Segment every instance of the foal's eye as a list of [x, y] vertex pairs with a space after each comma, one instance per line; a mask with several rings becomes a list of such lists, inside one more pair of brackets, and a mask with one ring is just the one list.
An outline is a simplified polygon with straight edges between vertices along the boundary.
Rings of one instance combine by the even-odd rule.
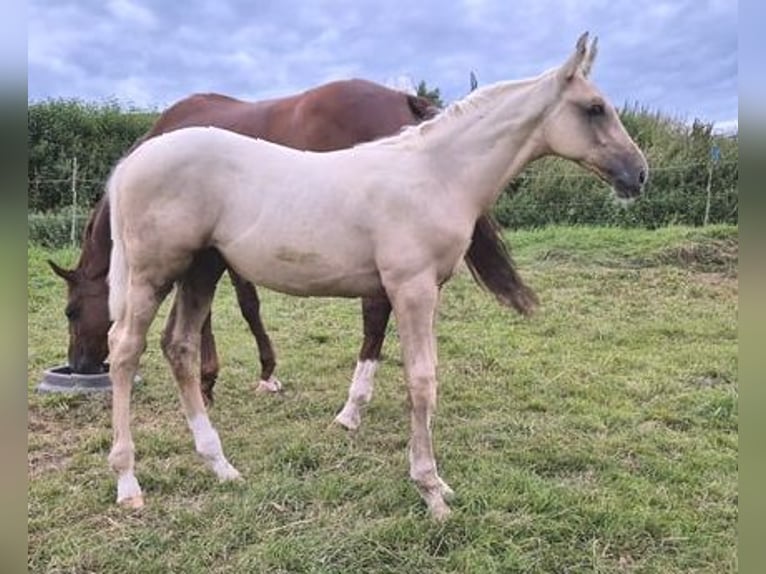
[[599, 116], [603, 115], [605, 111], [604, 105], [601, 103], [592, 103], [588, 108], [588, 115], [592, 117]]
[[66, 316], [69, 320], [73, 320], [77, 318], [79, 314], [79, 310], [75, 307], [71, 307], [67, 306], [65, 310], [65, 314]]

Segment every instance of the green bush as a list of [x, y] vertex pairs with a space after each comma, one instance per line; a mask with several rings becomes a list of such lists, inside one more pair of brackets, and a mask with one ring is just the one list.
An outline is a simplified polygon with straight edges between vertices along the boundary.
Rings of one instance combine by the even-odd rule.
[[[59, 248], [71, 245], [71, 234], [72, 216], [71, 211], [63, 210], [58, 212], [40, 213], [28, 213], [28, 240], [35, 244], [50, 248]], [[89, 214], [82, 210], [75, 213], [75, 244], [79, 245], [85, 225], [88, 219]]]
[[[671, 224], [700, 225], [706, 220], [708, 171], [712, 164], [711, 193], [708, 222], [737, 224], [738, 215], [738, 139], [712, 134], [712, 124], [696, 121], [691, 125], [635, 105], [625, 107], [619, 112], [625, 127], [647, 156], [650, 167], [650, 180], [645, 194], [626, 210], [616, 203], [604, 184], [572, 163], [557, 159], [545, 159], [530, 166], [504, 190], [495, 207], [495, 215], [502, 226], [513, 228], [539, 227], [554, 224], [616, 225], [655, 228]], [[72, 100], [52, 100], [28, 106], [29, 150], [28, 208], [34, 212], [59, 211], [72, 205], [72, 158], [78, 157], [77, 210], [88, 210], [103, 193], [103, 186], [113, 165], [150, 126], [157, 116], [154, 112], [123, 110], [116, 103], [93, 104]], [[30, 229], [30, 236], [56, 242], [67, 235], [55, 230], [63, 225], [57, 216], [40, 216], [51, 220], [52, 230]], [[720, 161], [711, 164], [711, 150], [716, 145], [720, 151]], [[35, 216], [30, 216], [30, 225], [42, 225]]]
[[114, 164], [136, 140], [148, 130], [156, 117], [156, 113], [133, 110], [124, 110], [114, 102], [99, 104], [87, 103], [76, 100], [50, 100], [28, 105], [28, 209], [43, 212], [59, 209], [71, 204], [71, 185], [74, 157], [78, 162], [77, 180], [78, 206], [91, 207], [102, 194], [103, 185]]
[[[708, 169], [712, 168], [710, 205], [708, 223], [738, 223], [738, 139], [713, 134], [712, 125], [697, 121], [689, 125], [637, 107], [625, 107], [620, 113], [625, 127], [645, 154], [650, 166], [650, 179], [644, 195], [626, 209], [615, 201], [606, 185], [571, 162], [559, 159], [546, 159], [531, 165], [505, 189], [495, 207], [495, 214], [501, 225], [512, 228], [537, 227], [553, 224], [582, 224], [636, 226], [654, 228], [673, 224], [702, 225], [706, 218]], [[713, 146], [720, 150], [720, 160], [715, 162], [710, 158]]]

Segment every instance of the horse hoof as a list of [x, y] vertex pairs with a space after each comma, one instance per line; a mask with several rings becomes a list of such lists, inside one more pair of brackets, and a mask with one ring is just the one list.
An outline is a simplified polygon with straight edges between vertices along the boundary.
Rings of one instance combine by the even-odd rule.
[[443, 501], [439, 501], [429, 505], [429, 508], [431, 515], [435, 521], [440, 522], [444, 522], [451, 515], [451, 510], [447, 504]]
[[122, 507], [126, 509], [141, 509], [144, 505], [144, 500], [142, 495], [137, 495], [131, 497], [125, 498], [121, 500], [118, 500], [118, 504]]
[[220, 482], [239, 481], [243, 481], [241, 474], [230, 464], [225, 467], [215, 471]]
[[450, 496], [454, 496], [454, 492], [440, 477], [436, 476], [436, 481], [429, 480], [428, 486], [415, 483], [419, 491], [429, 510], [431, 515], [435, 520], [440, 522], [444, 520], [450, 515], [451, 511], [444, 499]]
[[342, 426], [346, 429], [350, 431], [357, 431], [361, 423], [361, 420], [358, 412], [348, 412], [344, 408], [334, 419], [336, 423]]
[[255, 391], [261, 393], [280, 393], [283, 389], [281, 382], [273, 376], [266, 380], [260, 380], [257, 385]]
[[450, 487], [439, 477], [439, 490], [442, 497], [449, 501], [455, 498], [455, 494], [454, 490]]

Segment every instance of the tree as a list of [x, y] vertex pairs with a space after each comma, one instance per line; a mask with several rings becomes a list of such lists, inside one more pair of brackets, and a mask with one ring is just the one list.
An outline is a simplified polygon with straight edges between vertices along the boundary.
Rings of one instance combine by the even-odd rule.
[[440, 108], [444, 107], [444, 102], [442, 101], [439, 88], [429, 89], [426, 84], [425, 80], [421, 80], [417, 87], [416, 93], [418, 97], [423, 97], [429, 100], [436, 106]]

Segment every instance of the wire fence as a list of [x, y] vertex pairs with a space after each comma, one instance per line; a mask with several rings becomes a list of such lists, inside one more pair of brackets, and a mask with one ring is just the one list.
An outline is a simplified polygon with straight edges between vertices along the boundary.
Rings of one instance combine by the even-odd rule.
[[[696, 167], [703, 167], [707, 168], [709, 162], [691, 162], [659, 167], [650, 166], [650, 173], [658, 172], [681, 171], [690, 169]], [[28, 178], [27, 183], [30, 187], [37, 184], [71, 184], [72, 177], [65, 178]], [[556, 177], [561, 177], [567, 179], [581, 179], [594, 178], [595, 176], [588, 172], [583, 172], [579, 173], [565, 173], [557, 174]], [[78, 178], [76, 182], [83, 183], [87, 183], [106, 184], [106, 178]], [[538, 178], [551, 177], [547, 174], [528, 174], [521, 173], [517, 178], [533, 179]], [[719, 167], [739, 164], [737, 160], [723, 160], [714, 164]]]
[[[643, 215], [628, 216], [612, 210], [609, 194], [603, 192], [605, 185], [592, 173], [562, 165], [552, 167], [530, 168], [518, 175], [501, 195], [495, 213], [501, 224], [510, 227], [538, 226], [550, 223], [594, 223], [640, 225]], [[736, 221], [738, 208], [736, 184], [738, 160], [711, 157], [706, 161], [684, 162], [658, 166], [650, 164], [650, 179], [643, 202], [657, 204], [662, 203], [664, 207], [645, 208], [653, 219], [651, 224], [677, 221], [699, 225], [711, 223]], [[106, 177], [81, 176], [77, 158], [72, 158], [70, 177], [34, 177], [28, 179], [28, 197], [30, 206], [42, 203], [40, 198], [58, 207], [44, 214], [30, 212], [28, 219], [30, 239], [54, 246], [77, 245], [91, 209], [103, 193]], [[656, 212], [669, 210], [694, 210], [694, 215], [675, 213], [657, 219]], [[694, 181], [683, 194], [670, 188], [684, 187], [685, 183]], [[725, 172], [727, 177], [715, 177]], [[561, 182], [573, 182], [564, 187]], [[652, 184], [659, 181], [660, 188]]]

